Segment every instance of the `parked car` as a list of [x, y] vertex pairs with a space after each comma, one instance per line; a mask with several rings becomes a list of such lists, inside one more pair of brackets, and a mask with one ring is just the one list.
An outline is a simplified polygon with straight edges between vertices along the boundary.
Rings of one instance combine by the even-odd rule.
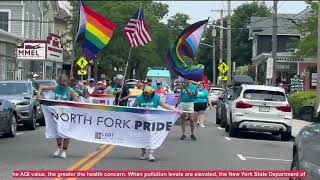
[[14, 137], [16, 134], [17, 127], [17, 123], [16, 116], [14, 112], [14, 105], [9, 101], [5, 99], [0, 99], [0, 134], [1, 134], [6, 137]]
[[211, 101], [212, 105], [217, 105], [217, 103], [219, 99], [219, 98], [222, 94], [223, 91], [222, 88], [214, 87], [210, 87], [209, 90], [209, 100]]
[[274, 134], [281, 134], [281, 140], [285, 141], [289, 141], [291, 137], [292, 121], [292, 112], [291, 107], [289, 104], [283, 88], [269, 86], [255, 85], [242, 85], [235, 93], [235, 95], [232, 99], [229, 110], [231, 115], [227, 116], [227, 123], [225, 128], [226, 132], [229, 132], [229, 137], [236, 137], [239, 131], [253, 131], [270, 132]]
[[8, 100], [15, 105], [14, 109], [14, 113], [16, 114], [18, 124], [19, 123], [21, 123], [29, 129], [32, 130], [36, 129], [36, 126], [37, 120], [41, 120], [39, 122], [40, 125], [44, 125], [44, 119], [40, 119], [43, 115], [40, 107], [40, 103], [37, 101], [35, 97], [37, 92], [32, 82], [33, 81], [0, 81], [0, 94], [1, 98]]
[[[57, 85], [56, 81], [54, 80], [35, 80], [34, 83], [35, 88], [36, 86], [36, 90], [38, 90], [39, 86], [44, 86]], [[43, 95], [44, 99], [54, 99], [54, 91], [43, 91]]]
[[226, 117], [227, 107], [229, 103], [230, 100], [233, 100], [230, 98], [234, 96], [234, 88], [230, 87], [230, 88], [225, 89], [222, 94], [219, 98], [218, 103], [217, 101], [216, 112], [216, 124], [220, 124], [221, 127], [225, 127], [226, 122], [225, 117]]
[[[307, 176], [306, 176], [305, 180], [319, 180], [320, 178], [320, 155], [319, 157], [320, 151], [320, 123], [318, 122], [309, 125], [303, 128], [298, 134], [295, 139], [294, 145], [293, 148], [293, 160], [291, 164], [291, 170], [302, 170], [306, 171]], [[293, 178], [290, 178], [290, 180], [293, 180]]]

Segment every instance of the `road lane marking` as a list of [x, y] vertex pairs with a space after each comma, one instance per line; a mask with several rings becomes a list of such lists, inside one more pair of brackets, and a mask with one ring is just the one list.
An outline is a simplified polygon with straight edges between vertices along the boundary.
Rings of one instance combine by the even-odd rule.
[[231, 138], [227, 137], [224, 138], [229, 141], [231, 140]]
[[[95, 156], [100, 152], [104, 150], [108, 145], [109, 144], [105, 144], [101, 145], [94, 151], [90, 153], [77, 162], [68, 167], [67, 170], [75, 170], [80, 167], [80, 166], [86, 162], [90, 159], [91, 159]], [[64, 178], [56, 178], [53, 180], [61, 180]], [[69, 179], [71, 180], [70, 177]]]
[[104, 144], [100, 146], [99, 146], [97, 150], [92, 152], [91, 153], [87, 155], [83, 158], [77, 162], [70, 166], [69, 166], [67, 170], [74, 170], [81, 166], [81, 165], [87, 161], [92, 158], [100, 152], [105, 148], [109, 145], [108, 144]]
[[245, 159], [251, 159], [264, 160], [278, 161], [290, 161], [290, 162], [293, 160], [280, 159], [266, 158], [251, 157], [250, 157], [245, 157]]
[[16, 133], [16, 137], [17, 136], [24, 134], [23, 132], [19, 133]]
[[240, 154], [237, 154], [237, 155], [240, 159], [244, 161], [245, 160], [247, 159]]
[[116, 146], [114, 145], [112, 145], [108, 147], [101, 153], [93, 159], [85, 164], [81, 169], [80, 167], [80, 172], [81, 170], [85, 171], [88, 170], [101, 160], [103, 158], [109, 154]]
[[216, 127], [220, 130], [222, 130], [224, 129], [220, 127]]

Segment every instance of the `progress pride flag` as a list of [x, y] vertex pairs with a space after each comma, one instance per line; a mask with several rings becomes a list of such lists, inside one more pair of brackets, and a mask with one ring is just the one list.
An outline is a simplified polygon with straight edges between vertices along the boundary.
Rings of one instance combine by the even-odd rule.
[[213, 170], [111, 170], [103, 171], [105, 170], [91, 171], [65, 171], [51, 170], [53, 171], [45, 170], [31, 170], [25, 171], [21, 170], [13, 171], [13, 178], [256, 178], [286, 178], [286, 179], [291, 177], [296, 178], [306, 178], [306, 171], [292, 171], [284, 170], [286, 171], [276, 170]]

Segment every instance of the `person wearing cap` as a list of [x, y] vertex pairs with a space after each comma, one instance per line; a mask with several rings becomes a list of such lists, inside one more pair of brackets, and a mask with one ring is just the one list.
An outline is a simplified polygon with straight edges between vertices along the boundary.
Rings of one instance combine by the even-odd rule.
[[[160, 106], [165, 109], [170, 110], [172, 110], [181, 114], [182, 111], [171, 108], [170, 105], [166, 104], [160, 97], [160, 95], [156, 94], [154, 89], [150, 86], [146, 86], [142, 94], [138, 96], [132, 106], [133, 107], [155, 108], [159, 108], [157, 107]], [[155, 151], [154, 149], [150, 149], [149, 152], [149, 160], [153, 162], [154, 160], [155, 162]], [[145, 147], [141, 149], [141, 154], [140, 159], [145, 159], [146, 151]]]
[[152, 79], [148, 78], [147, 79], [146, 86], [150, 86], [154, 89], [157, 89], [156, 85], [152, 84]]
[[191, 134], [191, 139], [195, 141], [196, 139], [195, 135], [194, 134], [195, 125], [194, 118], [194, 101], [197, 96], [198, 90], [197, 91], [197, 86], [193, 84], [191, 80], [180, 80], [180, 81], [182, 84], [182, 88], [180, 87], [178, 88], [181, 88], [181, 98], [180, 103], [177, 108], [183, 111], [187, 111], [188, 112], [188, 116], [180, 118], [181, 122], [182, 135], [180, 139], [180, 140], [184, 140], [186, 137], [185, 133], [186, 123], [187, 117], [189, 117], [190, 122]]
[[130, 96], [130, 94], [129, 89], [127, 85], [123, 83], [124, 79], [124, 77], [120, 74], [119, 73], [116, 77], [116, 86], [115, 90], [113, 94], [115, 95], [115, 105], [123, 106], [127, 106], [128, 100]]
[[88, 81], [88, 86], [86, 86], [85, 91], [84, 93], [86, 98], [87, 98], [94, 92], [95, 86], [95, 79], [93, 78], [89, 78]]
[[161, 96], [161, 97], [167, 93], [163, 88], [162, 90], [162, 82], [158, 80], [156, 82], [156, 87], [157, 87], [155, 91], [155, 93]]
[[105, 92], [106, 89], [104, 83], [102, 81], [98, 81], [96, 86], [92, 94], [96, 95], [101, 94], [105, 94], [106, 90]]

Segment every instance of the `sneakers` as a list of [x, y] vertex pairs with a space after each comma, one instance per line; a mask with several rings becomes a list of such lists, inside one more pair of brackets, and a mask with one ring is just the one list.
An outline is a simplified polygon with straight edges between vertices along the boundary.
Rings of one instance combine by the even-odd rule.
[[192, 134], [191, 137], [192, 140], [196, 141], [197, 140], [195, 136], [195, 135]]
[[67, 157], [66, 151], [64, 150], [63, 150], [60, 156], [61, 158], [66, 159]]
[[56, 148], [58, 149], [54, 152], [53, 156], [56, 157], [60, 157], [64, 159], [67, 157], [66, 151], [64, 149], [62, 152], [60, 148]]
[[147, 150], [143, 149], [142, 148], [140, 158], [141, 160], [145, 160], [145, 157], [146, 151]]
[[187, 139], [186, 138], [186, 136], [184, 135], [182, 135], [180, 139], [181, 140]]
[[197, 127], [200, 126], [200, 122], [198, 120], [196, 124]]
[[56, 148], [58, 149], [54, 152], [53, 156], [55, 157], [58, 157], [60, 153], [61, 149], [59, 148]]
[[204, 124], [200, 124], [201, 127], [204, 128], [205, 128], [205, 125]]
[[153, 153], [150, 153], [149, 156], [149, 161], [154, 162], [155, 161], [155, 157]]

